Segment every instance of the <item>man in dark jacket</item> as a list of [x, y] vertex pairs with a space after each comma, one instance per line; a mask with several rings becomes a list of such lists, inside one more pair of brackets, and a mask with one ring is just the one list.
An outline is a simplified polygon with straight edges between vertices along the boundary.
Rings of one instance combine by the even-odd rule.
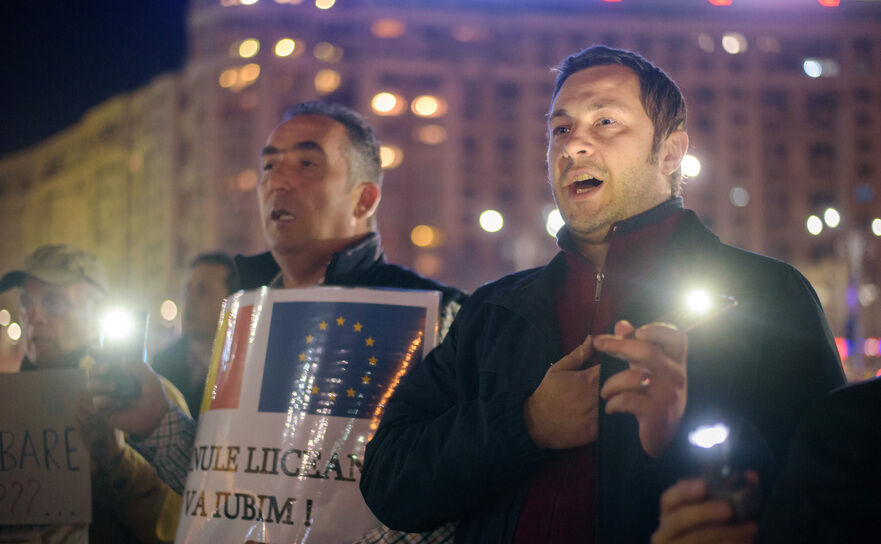
[[[317, 102], [298, 104], [286, 114], [286, 120], [274, 129], [261, 153], [262, 176], [257, 189], [260, 217], [270, 253], [235, 258], [241, 288], [249, 289], [261, 286], [292, 288], [321, 285], [407, 288], [439, 291], [441, 295], [440, 328], [444, 333], [465, 297], [463, 292], [386, 261], [376, 229], [375, 213], [380, 200], [382, 176], [378, 142], [369, 126], [358, 114], [342, 106]], [[138, 401], [120, 409], [114, 422], [131, 433], [148, 437], [137, 445], [156, 466], [160, 476], [180, 492], [183, 488], [196, 426], [191, 421], [165, 402], [150, 370], [142, 366], [132, 369], [141, 378], [143, 394]], [[95, 379], [92, 389], [99, 393], [104, 385]]]
[[153, 357], [152, 368], [173, 383], [184, 395], [189, 410], [194, 419], [198, 419], [209, 365], [213, 341], [218, 325], [218, 319], [224, 298], [239, 289], [238, 275], [232, 258], [221, 252], [212, 252], [199, 254], [192, 260], [185, 290], [182, 315], [182, 336]]
[[[417, 532], [454, 519], [459, 522], [456, 542], [647, 542], [657, 523], [659, 493], [690, 468], [686, 434], [699, 424], [720, 421], [728, 425], [740, 446], [734, 449], [770, 483], [801, 413], [825, 392], [843, 383], [843, 376], [831, 335], [816, 297], [806, 280], [788, 265], [722, 244], [681, 204], [679, 164], [687, 148], [684, 101], [678, 88], [662, 71], [635, 53], [597, 46], [565, 59], [560, 67], [548, 122], [548, 167], [554, 197], [566, 224], [557, 237], [562, 250], [547, 267], [517, 273], [480, 288], [463, 307], [445, 340], [400, 384], [366, 453], [360, 489], [378, 518], [393, 528]], [[660, 322], [677, 315], [685, 292], [696, 287], [738, 299], [740, 305], [689, 332]]]

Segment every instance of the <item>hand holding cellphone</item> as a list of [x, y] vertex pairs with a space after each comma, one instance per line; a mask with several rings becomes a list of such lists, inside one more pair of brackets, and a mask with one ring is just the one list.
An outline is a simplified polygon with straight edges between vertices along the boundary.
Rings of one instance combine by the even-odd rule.
[[106, 377], [115, 382], [117, 386], [111, 396], [121, 399], [134, 399], [141, 395], [141, 386], [139, 381], [136, 377], [124, 372], [122, 368], [123, 361], [130, 362], [146, 362], [146, 349], [149, 315], [145, 312], [134, 312], [114, 311], [108, 313], [102, 321], [101, 334], [99, 340], [99, 347], [95, 357], [109, 365], [110, 370]]

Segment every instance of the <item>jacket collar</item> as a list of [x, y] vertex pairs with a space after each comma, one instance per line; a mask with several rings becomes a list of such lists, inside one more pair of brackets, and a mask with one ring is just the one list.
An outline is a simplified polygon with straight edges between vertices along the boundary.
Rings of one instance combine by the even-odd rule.
[[[680, 213], [685, 209], [682, 197], [673, 197], [655, 207], [636, 215], [613, 224], [610, 231], [616, 235], [627, 234], [661, 221], [674, 214]], [[570, 251], [576, 251], [575, 244], [568, 227], [564, 225], [557, 233], [557, 240], [558, 246], [562, 249]]]
[[[658, 272], [644, 288], [643, 292], [622, 314], [637, 323], [644, 323], [640, 318], [652, 319], [669, 306], [677, 286], [697, 282], [712, 275], [714, 248], [719, 247], [719, 239], [707, 229], [693, 211], [683, 209], [682, 198], [674, 198], [643, 213], [618, 223], [619, 228], [629, 232], [661, 220], [676, 213], [683, 213], [683, 217], [671, 236], [667, 253], [662, 256]], [[558, 329], [554, 293], [564, 276], [566, 268], [565, 251], [560, 251], [549, 264], [544, 267], [520, 273], [512, 283], [496, 290], [488, 302], [503, 306], [520, 315], [534, 325], [556, 333]], [[567, 233], [562, 233], [563, 240], [570, 239]]]
[[[386, 259], [381, 246], [381, 240], [378, 232], [370, 232], [362, 238], [348, 247], [333, 254], [325, 272], [321, 285], [338, 285], [351, 283], [378, 263], [385, 263]], [[275, 276], [268, 285], [274, 288], [283, 288], [283, 272], [279, 269]]]

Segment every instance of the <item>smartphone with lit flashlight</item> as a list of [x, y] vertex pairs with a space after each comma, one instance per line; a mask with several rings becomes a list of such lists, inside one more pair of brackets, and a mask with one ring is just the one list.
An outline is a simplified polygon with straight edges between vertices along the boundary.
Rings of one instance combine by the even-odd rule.
[[123, 399], [137, 398], [141, 393], [140, 381], [135, 377], [124, 372], [122, 368], [122, 362], [146, 362], [146, 353], [149, 316], [147, 312], [129, 312], [117, 310], [108, 313], [102, 320], [97, 358], [108, 364], [110, 369], [107, 377], [115, 382], [116, 387], [111, 396]]
[[688, 332], [712, 320], [738, 305], [737, 299], [731, 295], [714, 294], [701, 290], [695, 290], [686, 294], [683, 304], [665, 321], [674, 324], [681, 331]]

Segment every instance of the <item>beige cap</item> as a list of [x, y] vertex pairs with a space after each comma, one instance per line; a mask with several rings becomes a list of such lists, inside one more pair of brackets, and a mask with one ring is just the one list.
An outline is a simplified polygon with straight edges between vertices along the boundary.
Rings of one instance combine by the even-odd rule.
[[106, 274], [102, 263], [94, 254], [81, 250], [69, 244], [43, 245], [26, 258], [22, 269], [8, 272], [0, 280], [0, 292], [20, 286], [25, 277], [30, 276], [53, 285], [66, 285], [82, 281], [89, 282], [108, 295], [109, 291]]

